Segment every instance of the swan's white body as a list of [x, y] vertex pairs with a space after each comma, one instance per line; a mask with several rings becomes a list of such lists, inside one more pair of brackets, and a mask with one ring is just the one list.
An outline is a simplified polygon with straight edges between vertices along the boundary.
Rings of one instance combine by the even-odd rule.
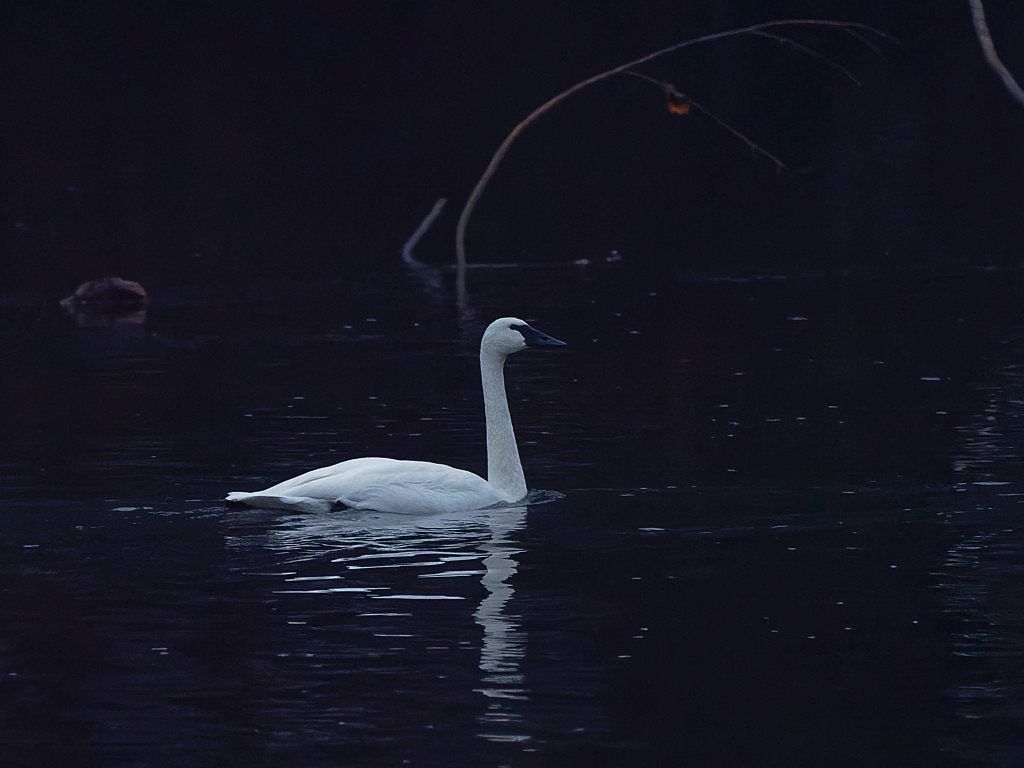
[[527, 488], [513, 429], [504, 385], [503, 368], [507, 356], [530, 346], [563, 346], [562, 342], [542, 334], [518, 318], [501, 318], [488, 325], [481, 342], [480, 362], [486, 424], [488, 471], [487, 480], [471, 472], [436, 463], [373, 457], [353, 459], [307, 472], [261, 491], [229, 493], [226, 500], [255, 507], [290, 509], [298, 511], [327, 511], [339, 504], [349, 508], [396, 512], [442, 513], [486, 508], [497, 504], [518, 502], [526, 496]]

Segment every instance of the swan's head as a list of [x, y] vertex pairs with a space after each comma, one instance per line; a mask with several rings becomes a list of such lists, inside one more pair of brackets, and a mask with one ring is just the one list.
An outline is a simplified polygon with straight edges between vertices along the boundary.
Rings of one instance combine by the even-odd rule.
[[512, 317], [504, 317], [493, 321], [485, 330], [481, 343], [481, 351], [499, 354], [503, 357], [530, 347], [564, 347], [565, 343], [535, 329], [523, 320]]

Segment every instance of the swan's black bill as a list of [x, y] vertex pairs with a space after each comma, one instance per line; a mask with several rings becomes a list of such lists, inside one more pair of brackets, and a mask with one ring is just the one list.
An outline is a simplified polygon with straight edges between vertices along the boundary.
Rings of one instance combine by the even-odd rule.
[[568, 346], [564, 342], [541, 332], [528, 325], [523, 324], [510, 326], [521, 333], [528, 347], [559, 347]]

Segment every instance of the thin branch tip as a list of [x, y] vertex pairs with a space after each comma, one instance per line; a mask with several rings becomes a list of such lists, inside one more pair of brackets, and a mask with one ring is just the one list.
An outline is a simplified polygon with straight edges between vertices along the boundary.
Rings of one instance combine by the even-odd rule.
[[823, 62], [843, 75], [858, 87], [862, 85], [861, 81], [853, 74], [851, 70], [817, 51], [786, 36], [760, 30], [751, 33], [751, 35], [767, 39], [774, 40], [779, 43], [790, 47], [799, 52]]

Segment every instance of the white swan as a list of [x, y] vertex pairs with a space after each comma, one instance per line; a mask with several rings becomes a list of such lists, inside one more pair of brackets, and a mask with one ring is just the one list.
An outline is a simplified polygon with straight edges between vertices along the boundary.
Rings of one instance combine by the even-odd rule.
[[338, 504], [351, 508], [393, 512], [439, 513], [481, 509], [497, 504], [518, 502], [526, 496], [527, 488], [508, 407], [503, 374], [504, 361], [511, 354], [530, 347], [562, 347], [565, 343], [536, 330], [519, 318], [505, 317], [494, 321], [485, 329], [480, 346], [480, 364], [485, 412], [488, 468], [486, 480], [471, 472], [436, 463], [374, 457], [353, 459], [307, 472], [261, 491], [229, 493], [225, 500], [255, 507], [315, 512], [328, 511]]

